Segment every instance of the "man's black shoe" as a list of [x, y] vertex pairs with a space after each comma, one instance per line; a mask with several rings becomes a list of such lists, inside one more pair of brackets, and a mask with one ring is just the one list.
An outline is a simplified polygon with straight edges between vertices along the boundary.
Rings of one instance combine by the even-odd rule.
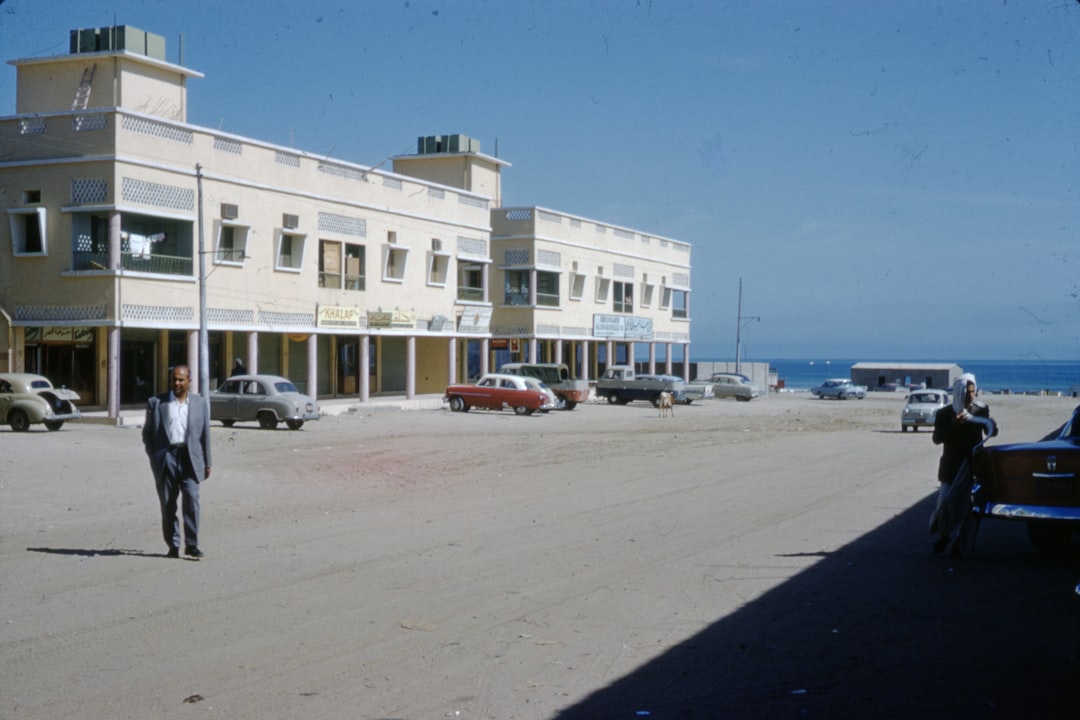
[[166, 557], [174, 559], [179, 558], [179, 548], [174, 547], [169, 549]]
[[196, 546], [189, 546], [185, 548], [185, 555], [196, 559], [204, 557], [204, 553]]

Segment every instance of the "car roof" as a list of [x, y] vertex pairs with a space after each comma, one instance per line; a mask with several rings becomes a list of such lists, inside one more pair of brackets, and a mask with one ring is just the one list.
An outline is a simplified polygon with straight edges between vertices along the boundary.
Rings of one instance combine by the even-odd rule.
[[228, 377], [221, 382], [232, 381], [250, 381], [254, 380], [273, 383], [283, 381], [291, 383], [293, 382], [287, 378], [282, 376], [265, 374], [241, 374]]

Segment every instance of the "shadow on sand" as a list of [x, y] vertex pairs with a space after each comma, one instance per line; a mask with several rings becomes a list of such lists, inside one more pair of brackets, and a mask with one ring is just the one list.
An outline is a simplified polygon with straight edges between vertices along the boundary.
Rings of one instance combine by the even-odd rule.
[[[836, 552], [822, 554], [822, 560], [790, 580], [554, 717], [560, 720], [707, 718], [923, 718], [1077, 718], [1080, 689], [1076, 660], [1080, 601], [1072, 591], [1080, 577], [1076, 556], [1059, 563], [1046, 563], [1032, 551], [1022, 524], [984, 522], [973, 554], [957, 559], [931, 554], [926, 526], [934, 498], [929, 498]], [[788, 556], [803, 554], [795, 547]]]

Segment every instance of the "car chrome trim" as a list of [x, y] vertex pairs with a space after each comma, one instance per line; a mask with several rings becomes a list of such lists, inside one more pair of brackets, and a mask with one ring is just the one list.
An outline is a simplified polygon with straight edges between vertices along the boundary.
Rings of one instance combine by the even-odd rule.
[[1045, 506], [1033, 505], [1023, 505], [1000, 503], [987, 503], [982, 514], [992, 517], [1020, 519], [1040, 519], [1059, 520], [1080, 521], [1080, 508], [1074, 507]]
[[1031, 477], [1038, 478], [1063, 479], [1073, 478], [1077, 477], [1075, 473], [1046, 473], [1034, 472]]

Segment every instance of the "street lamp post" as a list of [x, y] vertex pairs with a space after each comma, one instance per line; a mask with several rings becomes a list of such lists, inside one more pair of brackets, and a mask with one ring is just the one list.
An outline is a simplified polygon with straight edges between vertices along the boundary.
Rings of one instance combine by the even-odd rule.
[[737, 327], [735, 372], [741, 373], [741, 330], [743, 326], [743, 321], [760, 321], [760, 317], [756, 316], [742, 316], [742, 280], [740, 277], [739, 284]]

